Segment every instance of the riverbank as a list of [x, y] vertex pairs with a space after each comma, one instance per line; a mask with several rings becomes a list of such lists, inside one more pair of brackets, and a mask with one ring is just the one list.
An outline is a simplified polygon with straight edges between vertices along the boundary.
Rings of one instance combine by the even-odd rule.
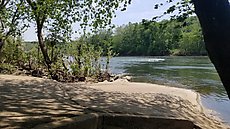
[[190, 90], [169, 87], [151, 84], [141, 83], [131, 83], [123, 80], [119, 80], [114, 82], [92, 83], [60, 83], [52, 80], [23, 76], [0, 75], [0, 128], [31, 128], [37, 125], [75, 116], [80, 116], [84, 114], [95, 112], [123, 114], [146, 115], [167, 118], [185, 119], [193, 122], [202, 128], [223, 129], [230, 128], [214, 117], [211, 117], [203, 112], [206, 110], [200, 103], [199, 94]]

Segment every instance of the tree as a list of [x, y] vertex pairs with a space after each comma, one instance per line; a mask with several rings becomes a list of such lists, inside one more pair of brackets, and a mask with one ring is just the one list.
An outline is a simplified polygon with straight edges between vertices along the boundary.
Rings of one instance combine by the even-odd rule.
[[198, 21], [197, 17], [190, 17], [184, 21], [188, 24], [181, 29], [182, 31], [181, 38], [179, 40], [181, 41], [179, 42], [181, 53], [182, 51], [183, 55], [204, 55], [206, 54], [206, 50], [205, 50], [203, 38], [200, 26], [198, 22]]
[[206, 51], [204, 48], [204, 44], [200, 26], [197, 18], [193, 16], [185, 20], [186, 24], [175, 19], [158, 21], [144, 20], [139, 23], [131, 23], [116, 28], [115, 32], [113, 35], [113, 49], [121, 56], [163, 56], [171, 54], [172, 55], [205, 55]]
[[[47, 46], [44, 41], [44, 31], [46, 31], [52, 35], [54, 35], [65, 40], [70, 38], [72, 33], [71, 32], [71, 27], [72, 23], [79, 22], [82, 28], [86, 31], [87, 26], [94, 28], [103, 27], [109, 25], [116, 9], [121, 8], [123, 11], [129, 2], [128, 0], [118, 0], [114, 1], [100, 0], [101, 1], [95, 0], [82, 0], [78, 1], [72, 0], [59, 1], [53, 0], [25, 0], [24, 6], [25, 6], [24, 12], [27, 14], [27, 19], [32, 22], [35, 22], [36, 27], [37, 31], [37, 36], [39, 45], [44, 58], [45, 63], [50, 70], [52, 62], [47, 51]], [[123, 6], [119, 5], [122, 4]]]
[[134, 55], [136, 54], [136, 50], [139, 41], [137, 35], [137, 26], [139, 25], [130, 23], [129, 24], [125, 26], [121, 26], [116, 28], [114, 37], [113, 38], [113, 45], [115, 52], [119, 54], [120, 55], [126, 56], [129, 55]]
[[3, 47], [5, 43], [5, 42], [9, 36], [15, 35], [19, 35], [21, 31], [22, 30], [23, 30], [25, 26], [20, 26], [19, 21], [23, 21], [24, 19], [22, 13], [20, 13], [20, 6], [22, 5], [23, 1], [23, 0], [14, 1], [8, 0], [0, 0], [0, 54], [1, 52]]
[[229, 1], [227, 0], [192, 0], [193, 3], [195, 7], [195, 12], [197, 15], [199, 19], [202, 29], [205, 43], [210, 59], [214, 65], [217, 71], [226, 90], [229, 98], [230, 98], [230, 59], [230, 36], [229, 38], [230, 30], [230, 8]]

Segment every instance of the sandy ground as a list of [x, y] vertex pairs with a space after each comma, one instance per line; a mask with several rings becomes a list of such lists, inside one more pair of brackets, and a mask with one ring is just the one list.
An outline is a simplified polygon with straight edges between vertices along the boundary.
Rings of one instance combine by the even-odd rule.
[[224, 124], [214, 117], [203, 112], [208, 110], [201, 106], [199, 94], [194, 91], [170, 87], [158, 85], [142, 83], [132, 83], [122, 80], [116, 81], [111, 83], [107, 82], [92, 84], [81, 83], [69, 84], [65, 84], [50, 80], [24, 76], [0, 75], [0, 128], [5, 129], [18, 128], [27, 129], [32, 128], [40, 124], [46, 123], [70, 117], [82, 115], [88, 113], [96, 112], [109, 113], [126, 114], [147, 115], [159, 117], [170, 118], [184, 119], [192, 121], [196, 124], [204, 129], [230, 129], [229, 126]]

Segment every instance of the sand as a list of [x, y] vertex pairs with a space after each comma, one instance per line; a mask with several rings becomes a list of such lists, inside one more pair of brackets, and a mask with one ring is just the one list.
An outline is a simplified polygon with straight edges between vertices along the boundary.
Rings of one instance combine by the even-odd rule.
[[197, 108], [201, 108], [200, 103], [200, 95], [194, 91], [185, 89], [172, 87], [162, 85], [145, 83], [135, 83], [133, 82], [131, 83], [124, 79], [120, 79], [112, 83], [110, 82], [105, 82], [88, 85], [89, 87], [101, 90], [108, 92], [115, 92], [132, 93], [140, 93], [144, 94], [147, 93], [160, 94], [164, 94], [172, 96], [176, 96], [186, 99], [184, 100], [189, 100], [192, 104], [197, 106]]
[[197, 125], [205, 129], [226, 129], [230, 127], [215, 117], [207, 114], [208, 109], [203, 107], [200, 101], [200, 95], [194, 91], [183, 89], [159, 85], [143, 83], [131, 83], [124, 80], [119, 80], [114, 82], [92, 83], [80, 83], [64, 84], [52, 80], [23, 76], [0, 75], [0, 128], [4, 129], [19, 128], [28, 129], [38, 125], [62, 119], [94, 112], [139, 115], [146, 115], [158, 117], [169, 118], [184, 119], [192, 121]]

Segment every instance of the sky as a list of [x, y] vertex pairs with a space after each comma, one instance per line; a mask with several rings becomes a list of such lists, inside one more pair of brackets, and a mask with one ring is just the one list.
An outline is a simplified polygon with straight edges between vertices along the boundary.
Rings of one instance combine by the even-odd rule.
[[[161, 15], [166, 10], [168, 6], [170, 6], [169, 4], [165, 5], [159, 9], [155, 10], [154, 7], [155, 4], [158, 3], [162, 2], [162, 0], [132, 0], [131, 4], [128, 7], [126, 11], [120, 12], [122, 11], [117, 11], [116, 14], [117, 16], [111, 22], [117, 26], [127, 24], [130, 22], [134, 23], [135, 22], [140, 22], [143, 20], [141, 19], [146, 19], [150, 20], [155, 16]], [[35, 34], [35, 29], [32, 24], [32, 26], [23, 34], [23, 39], [26, 41], [37, 41], [36, 32]], [[74, 31], [79, 29], [79, 27], [75, 26], [73, 28]]]
[[[141, 19], [146, 19], [150, 20], [151, 19], [155, 16], [163, 14], [164, 10], [162, 9], [155, 10], [154, 7], [155, 3], [157, 3], [157, 1], [161, 1], [160, 0], [132, 0], [132, 2], [128, 7], [126, 11], [120, 12], [122, 11], [116, 12], [117, 17], [113, 19], [113, 23], [116, 25], [121, 25], [126, 24], [130, 22], [139, 22], [143, 20]], [[156, 1], [154, 2], [152, 1]]]

